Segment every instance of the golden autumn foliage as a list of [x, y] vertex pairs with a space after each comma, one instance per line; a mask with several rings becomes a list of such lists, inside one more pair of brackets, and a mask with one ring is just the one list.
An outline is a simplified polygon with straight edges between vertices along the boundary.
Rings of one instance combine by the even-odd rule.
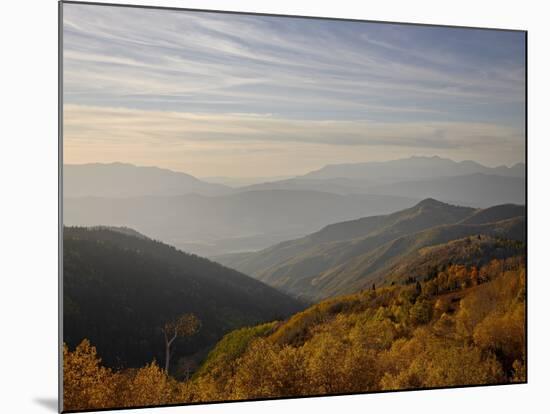
[[140, 369], [127, 373], [119, 378], [119, 391], [118, 395], [119, 401], [119, 406], [137, 406], [158, 405], [167, 404], [174, 401], [174, 395], [177, 391], [177, 382], [166, 375], [164, 371], [154, 362]]
[[522, 382], [526, 380], [525, 355], [525, 268], [523, 256], [504, 260], [495, 260], [480, 268], [452, 265], [425, 281], [399, 286], [383, 287], [321, 302], [293, 316], [288, 321], [240, 329], [227, 334], [212, 351], [202, 366], [189, 381], [179, 382], [166, 375], [154, 362], [140, 369], [115, 372], [101, 366], [94, 348], [85, 340], [72, 352], [65, 348], [65, 409], [128, 406], [343, 393], [496, 383]]
[[79, 410], [91, 408], [107, 408], [160, 405], [181, 401], [181, 396], [183, 385], [170, 377], [154, 362], [139, 369], [129, 369], [117, 372], [101, 366], [94, 347], [85, 338], [72, 353], [64, 344], [64, 410]]
[[65, 409], [105, 408], [109, 407], [115, 396], [116, 382], [116, 376], [111, 370], [100, 365], [101, 360], [97, 355], [95, 347], [91, 346], [90, 342], [85, 338], [76, 348], [73, 352], [69, 351], [65, 344], [63, 348], [63, 371], [64, 375], [63, 386], [63, 396]]

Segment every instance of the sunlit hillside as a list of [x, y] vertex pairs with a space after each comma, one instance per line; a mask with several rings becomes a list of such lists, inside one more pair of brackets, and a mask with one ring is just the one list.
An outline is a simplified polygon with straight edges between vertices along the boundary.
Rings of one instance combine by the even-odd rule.
[[522, 382], [526, 380], [525, 357], [525, 256], [520, 254], [506, 259], [494, 259], [479, 267], [472, 265], [449, 264], [421, 280], [412, 278], [402, 283], [382, 288], [373, 287], [352, 295], [328, 299], [292, 316], [287, 320], [236, 330], [225, 336], [212, 351], [194, 375], [184, 382], [167, 376], [155, 361], [140, 369], [118, 371], [103, 367], [94, 347], [86, 339], [75, 349], [64, 348], [64, 389], [66, 410], [76, 409], [150, 405], [207, 401], [299, 396], [482, 384]]

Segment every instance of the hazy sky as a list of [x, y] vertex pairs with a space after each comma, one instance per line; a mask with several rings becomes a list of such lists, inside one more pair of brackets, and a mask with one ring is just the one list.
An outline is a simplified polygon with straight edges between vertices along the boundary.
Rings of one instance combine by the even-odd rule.
[[524, 34], [513, 32], [440, 28], [310, 19], [269, 17], [64, 4], [64, 163], [107, 162], [117, 161], [170, 168], [199, 176], [275, 176], [299, 174], [333, 163], [392, 159], [417, 155], [439, 155], [457, 160], [470, 159], [489, 165], [512, 164], [524, 160]]

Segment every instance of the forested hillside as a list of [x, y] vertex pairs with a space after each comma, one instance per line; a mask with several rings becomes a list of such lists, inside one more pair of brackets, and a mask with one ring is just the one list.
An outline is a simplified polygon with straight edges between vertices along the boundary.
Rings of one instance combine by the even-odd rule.
[[[138, 370], [115, 371], [102, 367], [94, 348], [85, 340], [76, 349], [65, 347], [65, 409], [81, 409], [91, 407], [112, 407], [313, 395], [465, 385], [522, 382], [526, 381], [525, 350], [525, 257], [521, 255], [506, 259], [494, 259], [481, 267], [450, 264], [423, 280], [413, 280], [383, 288], [373, 288], [351, 295], [327, 300], [296, 314], [287, 320], [234, 331], [225, 336], [211, 352], [201, 369], [189, 381], [179, 382], [167, 376], [154, 362]], [[82, 390], [78, 385], [86, 380], [89, 388]]]
[[390, 283], [387, 277], [393, 267], [399, 265], [413, 256], [422, 248], [459, 239], [484, 235], [494, 238], [524, 241], [525, 220], [521, 217], [502, 221], [480, 225], [452, 225], [440, 226], [410, 235], [401, 237], [384, 244], [364, 254], [360, 254], [353, 258], [318, 275], [310, 282], [316, 286], [316, 291], [321, 293], [316, 297], [327, 297], [336, 294], [350, 293], [369, 286], [373, 283], [380, 284]]
[[499, 238], [479, 234], [475, 236], [470, 236], [445, 243], [434, 245], [419, 249], [400, 261], [388, 270], [384, 277], [386, 283], [395, 283], [410, 282], [414, 280], [423, 280], [434, 276], [451, 264], [480, 268], [495, 259], [504, 259], [524, 254], [526, 250], [525, 243], [521, 241]]
[[197, 256], [186, 254], [162, 243], [143, 237], [136, 237], [128, 230], [100, 228], [94, 229], [64, 227], [64, 252], [64, 341], [72, 348], [87, 337], [100, 351], [104, 361], [109, 367], [138, 367], [154, 359], [164, 362], [164, 341], [161, 328], [164, 324], [185, 313], [193, 313], [200, 319], [202, 327], [195, 335], [178, 343], [172, 360], [176, 363], [182, 357], [191, 358], [191, 363], [198, 363], [205, 352], [227, 332], [240, 327], [286, 317], [300, 309], [301, 304], [282, 293], [243, 274]]

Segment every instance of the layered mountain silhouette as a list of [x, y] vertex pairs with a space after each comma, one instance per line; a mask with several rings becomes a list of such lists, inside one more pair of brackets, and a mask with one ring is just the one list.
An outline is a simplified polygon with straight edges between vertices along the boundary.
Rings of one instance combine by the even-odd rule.
[[367, 287], [374, 283], [388, 283], [387, 274], [402, 261], [409, 260], [422, 248], [472, 236], [485, 236], [523, 241], [525, 237], [525, 207], [514, 205], [502, 205], [483, 210], [451, 205], [432, 199], [427, 199], [410, 208], [393, 214], [369, 217], [330, 225], [317, 232], [305, 237], [277, 244], [261, 251], [218, 257], [218, 261], [292, 294], [314, 300], [336, 295], [350, 293]]
[[447, 177], [473, 174], [477, 173], [516, 177], [525, 177], [525, 167], [524, 163], [518, 163], [511, 167], [504, 166], [492, 167], [487, 167], [473, 161], [464, 161], [458, 162], [445, 158], [437, 157], [414, 156], [409, 158], [389, 161], [327, 165], [319, 170], [313, 171], [303, 176], [305, 178], [341, 178], [374, 180], [395, 181], [432, 178], [437, 177]]
[[470, 161], [457, 162], [439, 157], [413, 157], [411, 158], [392, 161], [351, 164], [329, 165], [321, 169], [296, 178], [267, 182], [241, 188], [240, 191], [282, 189], [319, 190], [342, 194], [367, 194], [390, 195], [421, 199], [429, 197], [448, 202], [477, 207], [484, 207], [504, 203], [516, 203], [521, 204], [525, 202], [525, 164], [519, 163], [511, 167], [503, 166], [492, 168]]
[[204, 182], [188, 174], [155, 167], [145, 167], [122, 163], [113, 163], [109, 164], [93, 163], [94, 164], [64, 165], [63, 170], [63, 191], [64, 197], [111, 197], [164, 196], [182, 195], [192, 193], [207, 195], [228, 194], [232, 189], [223, 185]]
[[[64, 358], [71, 362], [64, 378], [77, 393], [87, 393], [81, 382], [96, 383], [98, 372], [110, 375], [108, 395], [122, 395], [132, 402], [144, 392], [158, 404], [158, 393], [169, 403], [185, 397], [185, 402], [249, 398], [267, 397], [327, 393], [326, 384], [341, 384], [331, 392], [369, 391], [439, 385], [478, 384], [482, 370], [486, 382], [521, 381], [524, 370], [524, 326], [526, 223], [524, 165], [490, 168], [470, 161], [458, 162], [437, 157], [415, 157], [391, 162], [331, 165], [305, 175], [235, 188], [198, 179], [185, 173], [119, 163], [65, 166], [63, 216], [63, 326]], [[177, 338], [172, 345], [170, 375], [181, 381], [145, 381], [165, 359], [164, 325], [189, 312], [200, 320], [200, 330], [191, 336]], [[82, 354], [97, 354], [111, 371], [81, 368]], [[455, 377], [440, 377], [440, 367], [451, 367]], [[435, 358], [439, 365], [426, 369], [425, 364]], [[122, 406], [115, 397], [110, 405]], [[336, 371], [340, 381], [332, 381]], [[507, 344], [505, 353], [499, 344]]]
[[231, 253], [260, 250], [280, 242], [310, 234], [329, 224], [368, 216], [392, 213], [412, 206], [424, 198], [432, 198], [449, 203], [480, 208], [509, 203], [525, 204], [524, 164], [491, 168], [471, 161], [458, 162], [438, 157], [412, 157], [393, 161], [330, 165], [302, 176], [236, 188], [200, 180], [188, 174], [152, 167], [140, 167], [124, 163], [71, 165], [64, 166], [64, 224], [79, 226], [93, 226], [128, 227], [187, 251], [210, 257]]
[[263, 191], [268, 190], [300, 190], [321, 191], [344, 195], [368, 193], [370, 188], [378, 184], [376, 181], [362, 180], [357, 180], [346, 178], [319, 178], [295, 177], [295, 178], [273, 181], [241, 187], [236, 191], [246, 191], [259, 190]]
[[409, 180], [381, 185], [371, 186], [369, 190], [374, 193], [384, 195], [393, 195], [397, 194], [408, 197], [414, 196], [423, 198], [428, 197], [475, 207], [487, 207], [498, 204], [512, 203], [525, 204], [525, 177], [514, 177], [495, 175], [490, 175], [483, 173], [473, 173], [475, 174], [446, 177], [438, 177], [427, 179]]
[[64, 341], [72, 348], [86, 337], [98, 348], [105, 363], [110, 366], [139, 367], [155, 358], [159, 361], [163, 360], [163, 341], [161, 329], [164, 323], [184, 313], [191, 312], [198, 316], [202, 325], [198, 334], [178, 344], [174, 361], [181, 355], [189, 355], [206, 350], [229, 331], [240, 327], [286, 317], [302, 308], [302, 304], [288, 296], [248, 276], [200, 257], [184, 253], [172, 247], [132, 232], [128, 229], [86, 228], [65, 227], [63, 237], [64, 259], [63, 267]]
[[413, 198], [368, 194], [342, 195], [316, 191], [273, 190], [269, 191], [248, 191], [222, 196], [206, 196], [195, 194], [165, 197], [154, 196], [132, 197], [86, 197], [64, 198], [64, 224], [72, 226], [123, 226], [128, 227], [187, 251], [206, 256], [235, 252], [261, 249], [284, 240], [299, 237], [317, 230], [327, 224], [374, 214], [380, 214], [400, 210], [414, 204], [417, 200]]

